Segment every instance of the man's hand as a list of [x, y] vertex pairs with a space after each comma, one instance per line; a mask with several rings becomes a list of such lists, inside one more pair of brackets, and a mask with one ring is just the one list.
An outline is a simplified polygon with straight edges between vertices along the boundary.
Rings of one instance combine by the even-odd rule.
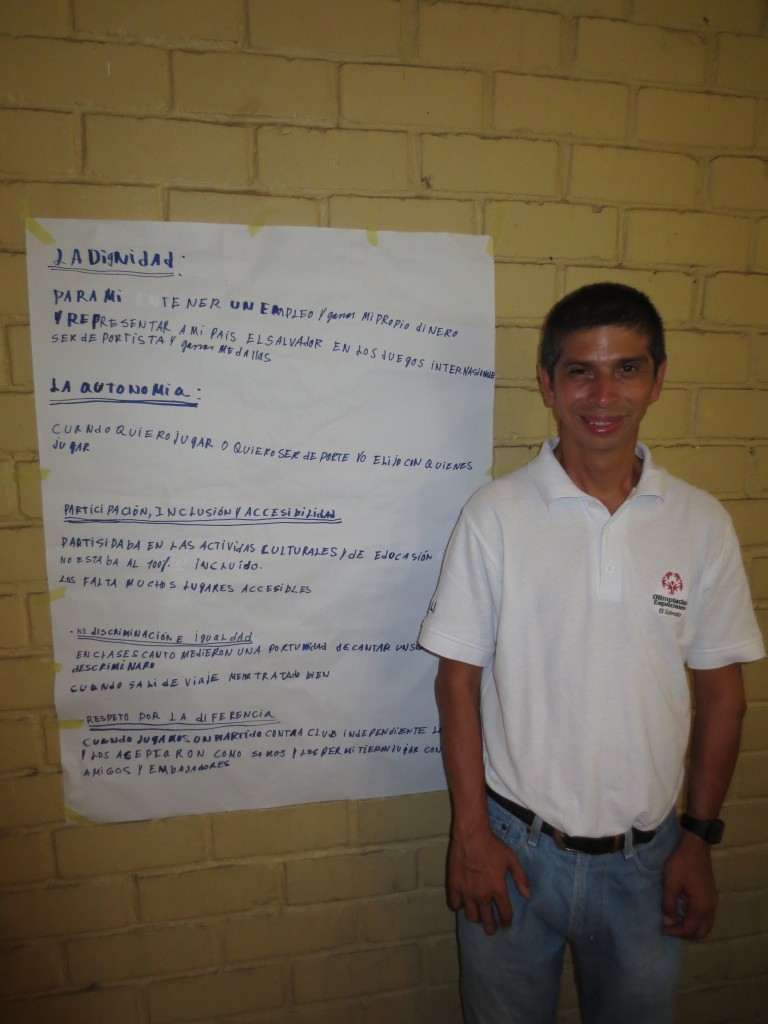
[[507, 872], [511, 873], [515, 884], [523, 897], [530, 898], [528, 879], [515, 854], [486, 827], [479, 827], [463, 838], [452, 837], [449, 853], [448, 872], [448, 904], [455, 912], [463, 907], [467, 920], [472, 923], [481, 923], [486, 934], [491, 935], [497, 930], [497, 920], [494, 914], [494, 906], [502, 927], [510, 927], [513, 914], [506, 883]]
[[705, 841], [684, 830], [679, 844], [668, 859], [664, 869], [663, 932], [669, 936], [690, 939], [703, 939], [708, 935], [713, 925], [718, 898], [711, 862], [711, 849]]

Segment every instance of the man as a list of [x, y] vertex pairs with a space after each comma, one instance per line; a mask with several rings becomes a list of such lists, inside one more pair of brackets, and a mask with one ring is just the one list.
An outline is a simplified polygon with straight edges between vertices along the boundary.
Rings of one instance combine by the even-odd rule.
[[[666, 367], [663, 325], [648, 297], [623, 285], [605, 283], [583, 287], [558, 302], [544, 323], [538, 371], [542, 393], [559, 423], [559, 440], [547, 442], [528, 467], [481, 488], [468, 502], [449, 542], [437, 590], [420, 633], [421, 646], [441, 657], [436, 684], [445, 766], [454, 809], [448, 867], [448, 904], [457, 911], [464, 1018], [473, 1024], [549, 1024], [555, 1019], [565, 945], [573, 948], [584, 1020], [590, 1024], [666, 1024], [673, 1021], [681, 938], [703, 938], [712, 926], [717, 899], [710, 848], [723, 834], [718, 815], [735, 764], [745, 703], [740, 664], [764, 655], [732, 524], [718, 501], [655, 467], [637, 432], [646, 410], [660, 395]], [[678, 824], [674, 808], [683, 780], [689, 731], [691, 743], [684, 816]], [[685, 664], [692, 670], [696, 710], [692, 730]]]

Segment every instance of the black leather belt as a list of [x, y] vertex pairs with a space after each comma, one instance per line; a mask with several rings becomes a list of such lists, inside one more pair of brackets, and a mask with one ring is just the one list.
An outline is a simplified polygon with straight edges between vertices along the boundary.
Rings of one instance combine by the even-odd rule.
[[[541, 831], [551, 836], [558, 847], [563, 850], [596, 855], [615, 852], [624, 848], [625, 842], [625, 834], [595, 838], [574, 836], [567, 835], [546, 822], [542, 822]], [[492, 800], [529, 826], [533, 824], [536, 816], [533, 812], [502, 796], [486, 785], [486, 793]], [[638, 845], [650, 842], [656, 835], [658, 830], [643, 831], [633, 827], [631, 831], [633, 844]]]

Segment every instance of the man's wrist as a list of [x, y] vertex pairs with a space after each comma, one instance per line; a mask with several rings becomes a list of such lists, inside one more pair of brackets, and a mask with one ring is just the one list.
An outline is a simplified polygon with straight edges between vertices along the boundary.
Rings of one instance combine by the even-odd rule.
[[720, 818], [705, 819], [697, 818], [687, 813], [683, 813], [680, 818], [680, 824], [684, 830], [696, 836], [710, 846], [720, 843], [724, 833], [724, 822]]

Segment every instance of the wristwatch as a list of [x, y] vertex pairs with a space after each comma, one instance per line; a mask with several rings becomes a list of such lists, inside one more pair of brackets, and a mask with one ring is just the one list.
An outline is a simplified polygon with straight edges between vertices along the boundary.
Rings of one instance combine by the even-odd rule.
[[699, 819], [683, 813], [680, 818], [680, 822], [681, 826], [711, 845], [716, 845], [722, 841], [725, 826], [723, 820], [718, 818], [712, 819]]

